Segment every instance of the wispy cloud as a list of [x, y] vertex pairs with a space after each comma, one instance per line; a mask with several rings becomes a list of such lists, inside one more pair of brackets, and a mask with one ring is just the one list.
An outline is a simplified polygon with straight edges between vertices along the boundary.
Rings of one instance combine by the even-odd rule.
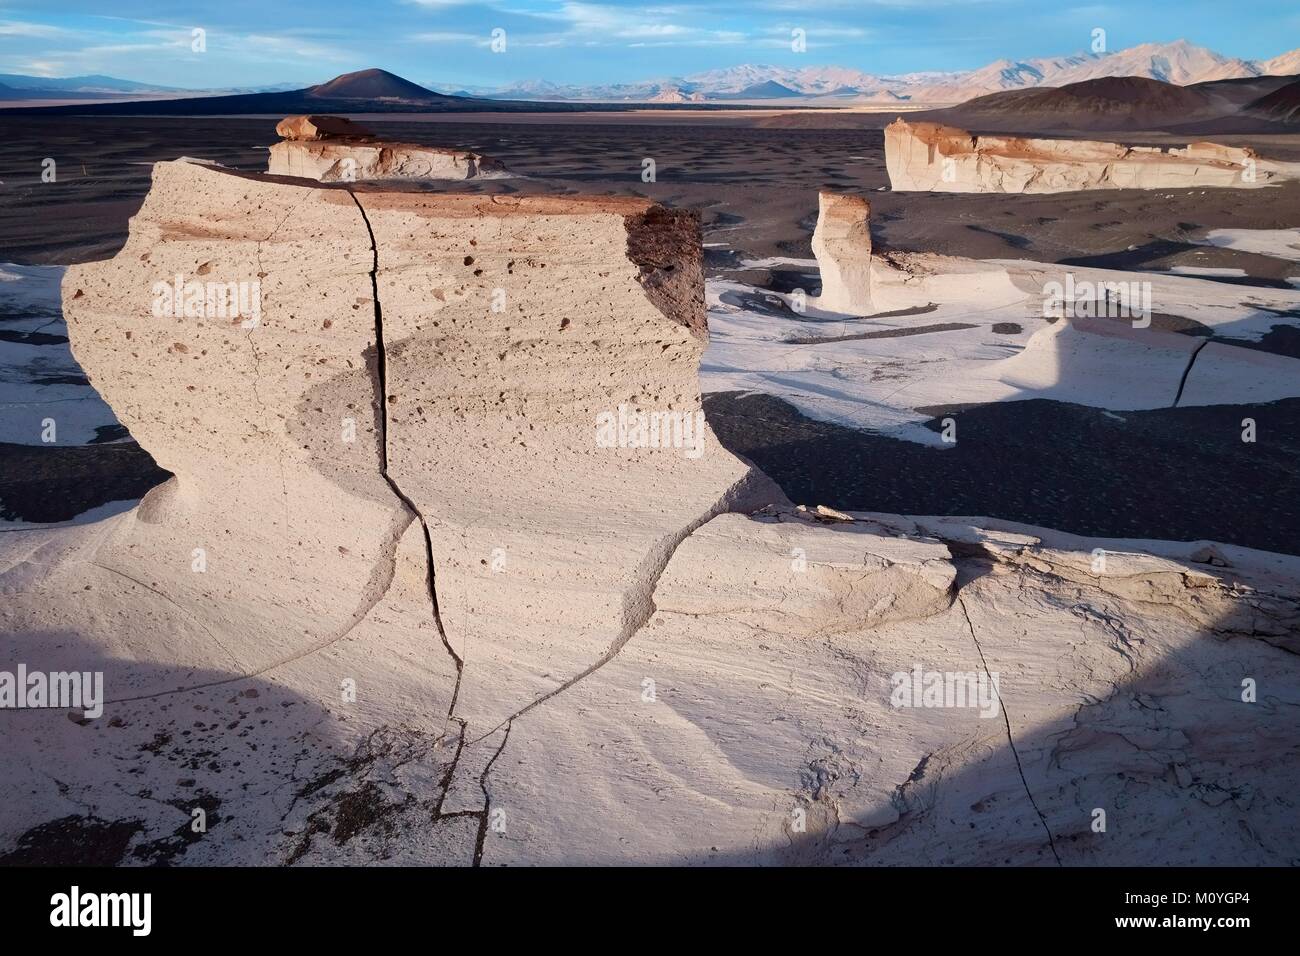
[[33, 20], [0, 19], [0, 64], [10, 70], [44, 76], [88, 73], [113, 72], [139, 79], [144, 69], [154, 74], [155, 81], [178, 85], [176, 75], [208, 62], [262, 64], [311, 64], [314, 73], [320, 62], [346, 62], [353, 54], [345, 47], [321, 38], [313, 31], [268, 32], [233, 30], [204, 26], [206, 46], [202, 53], [213, 58], [205, 61], [193, 47], [195, 26], [113, 17], [91, 17], [69, 26]]
[[50, 38], [68, 35], [69, 31], [59, 27], [48, 24], [19, 21], [0, 20], [0, 37]]
[[[512, 17], [526, 17], [527, 21], [508, 31], [509, 46], [527, 48], [552, 47], [625, 47], [629, 48], [722, 45], [746, 42], [749, 36], [747, 31], [701, 22], [701, 9], [679, 5], [631, 6], [565, 0], [544, 8], [528, 9], [476, 5], [475, 10], [491, 19], [494, 12], [506, 27]], [[459, 31], [434, 30], [417, 33], [409, 38], [420, 42], [457, 43], [472, 39], [486, 46], [490, 42], [487, 34], [480, 36]], [[411, 4], [423, 7], [438, 8], [460, 5], [460, 0], [404, 0]]]

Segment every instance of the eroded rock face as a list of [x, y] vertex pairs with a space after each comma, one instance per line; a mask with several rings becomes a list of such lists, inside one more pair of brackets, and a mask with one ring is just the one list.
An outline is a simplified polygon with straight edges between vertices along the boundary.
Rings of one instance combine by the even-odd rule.
[[504, 168], [500, 163], [470, 151], [421, 146], [411, 144], [359, 142], [339, 140], [308, 141], [286, 140], [270, 147], [269, 173], [313, 179], [323, 182], [346, 182], [372, 180], [462, 180], [476, 178], [494, 178], [504, 174]]
[[344, 118], [328, 116], [289, 116], [277, 124], [277, 133], [284, 139], [270, 147], [268, 173], [312, 179], [324, 182], [350, 182], [372, 180], [462, 180], [476, 178], [497, 178], [508, 174], [500, 162], [471, 151], [393, 142], [377, 141], [370, 131]]
[[[1285, 800], [1295, 761], [1258, 759], [1258, 749], [1289, 751], [1294, 718], [1242, 701], [1243, 678], [1278, 668], [1270, 685], [1292, 700], [1300, 667], [1275, 636], [1294, 627], [1297, 602], [1294, 559], [1280, 575], [1272, 557], [1232, 548], [1233, 570], [1190, 561], [1196, 546], [1169, 544], [1167, 556], [1135, 553], [1129, 543], [1076, 538], [983, 519], [928, 519], [864, 514], [823, 524], [780, 510], [716, 518], [681, 544], [660, 581], [651, 625], [609, 665], [513, 727], [509, 751], [516, 759], [493, 769], [493, 800], [510, 809], [514, 837], [491, 847], [502, 863], [630, 863], [647, 859], [701, 864], [1058, 865], [1284, 861], [1290, 840], [1296, 829]], [[558, 765], [603, 779], [577, 812], [565, 812], [569, 784], [552, 770]], [[918, 599], [914, 614], [873, 618], [862, 610], [874, 598]], [[626, 702], [627, 691], [652, 680], [654, 701]], [[853, 599], [841, 605], [834, 581], [854, 578]], [[945, 566], [958, 572], [954, 595], [939, 587]], [[621, 842], [599, 836], [612, 820], [620, 820]]]
[[[1036, 398], [1045, 398], [1117, 410], [1260, 403], [1290, 398], [1300, 393], [1300, 360], [1153, 327], [1154, 313], [1185, 314], [1190, 305], [1209, 302], [1218, 289], [1204, 280], [1179, 276], [1152, 276], [1013, 260], [975, 260], [924, 253], [899, 253], [872, 247], [868, 203], [859, 197], [822, 193], [813, 245], [824, 289], [814, 305], [823, 312], [854, 316], [882, 316], [923, 325], [947, 318], [968, 320], [971, 302], [1015, 320], [1018, 329], [1034, 329], [1013, 355], [992, 353], [973, 362], [960, 353], [902, 389], [895, 378], [886, 379], [877, 392], [859, 393], [856, 407], [874, 409], [876, 428], [908, 428], [907, 419], [928, 420], [934, 407]], [[1217, 325], [1230, 333], [1254, 308], [1248, 304], [1235, 314], [1206, 308]], [[1295, 292], [1286, 289], [1272, 308], [1291, 308], [1300, 301]], [[900, 398], [908, 403], [912, 415], [880, 410]], [[794, 350], [827, 340], [811, 337], [788, 342]], [[933, 441], [933, 431], [912, 431]]]
[[448, 196], [360, 192], [379, 252], [377, 280], [388, 347], [389, 472], [430, 522], [442, 617], [453, 643], [484, 665], [466, 670], [459, 709], [494, 727], [534, 700], [563, 686], [639, 628], [650, 613], [654, 579], [681, 536], [746, 497], [751, 471], [718, 445], [701, 411], [697, 369], [704, 346], [698, 223], [693, 212], [664, 210], [640, 199]]
[[[163, 163], [122, 253], [111, 261], [70, 268], [63, 288], [75, 356], [124, 422], [175, 478], [151, 492], [136, 510], [97, 526], [44, 536], [7, 535], [0, 565], [6, 652], [65, 668], [89, 656], [103, 664], [111, 701], [166, 700], [273, 674], [314, 709], [371, 689], [376, 696], [359, 733], [401, 725], [422, 737], [395, 743], [429, 753], [431, 791], [471, 812], [483, 807], [474, 760], [493, 751], [497, 727], [613, 654], [653, 614], [653, 585], [678, 540], [720, 512], [780, 495], [718, 444], [702, 417], [697, 372], [704, 336], [698, 218], [641, 200], [448, 196], [313, 187], [184, 163]], [[272, 733], [245, 766], [257, 776], [301, 745]], [[438, 762], [472, 737], [491, 740], [468, 756], [464, 782]], [[270, 804], [248, 810], [255, 830], [276, 813]], [[444, 830], [469, 829], [470, 855], [479, 823], [458, 818]], [[41, 822], [36, 802], [13, 821]], [[310, 859], [319, 851], [294, 845], [292, 858]], [[40, 759], [15, 747], [6, 760]]]
[[1248, 188], [1295, 177], [1295, 165], [1262, 160], [1253, 150], [1202, 142], [1192, 143], [1187, 148], [1130, 147], [1108, 142], [973, 135], [965, 130], [928, 123], [908, 123], [900, 118], [885, 128], [886, 163], [893, 191], [1045, 193], [1093, 189], [1213, 187]]
[[819, 214], [812, 240], [812, 247], [821, 271], [822, 291], [818, 301], [822, 308], [838, 312], [868, 314], [874, 311], [871, 296], [872, 246], [870, 232], [870, 205], [866, 198], [822, 191], [819, 195]]
[[956, 576], [949, 549], [939, 541], [915, 541], [882, 535], [865, 523], [839, 520], [825, 522], [795, 514], [773, 511], [771, 515], [721, 515], [697, 530], [675, 556], [659, 586], [656, 603], [660, 612], [709, 616], [726, 606], [735, 619], [757, 629], [777, 631], [797, 640], [927, 617], [945, 611], [952, 602]]
[[1002, 264], [926, 254], [901, 254], [874, 249], [870, 229], [870, 203], [865, 197], [821, 191], [819, 195], [819, 214], [811, 244], [821, 277], [822, 291], [814, 306], [827, 312], [860, 316], [954, 302], [970, 302], [974, 297], [991, 304], [1024, 297], [1024, 291], [1017, 287]]
[[[223, 610], [195, 635], [194, 662], [256, 668], [350, 628], [390, 581], [399, 537], [413, 520], [426, 519], [445, 573], [439, 585], [442, 616], [480, 620], [502, 647], [531, 639], [548, 648], [554, 628], [570, 635], [566, 667], [576, 674], [650, 611], [648, 590], [671, 542], [742, 495], [751, 470], [719, 446], [703, 419], [696, 371], [704, 344], [698, 219], [635, 199], [498, 198], [316, 189], [182, 163], [163, 163], [123, 253], [109, 262], [72, 268], [64, 281], [67, 319], [75, 355], [127, 426], [175, 478], [146, 498], [120, 552], [136, 577], [160, 577], [149, 563], [162, 561], [186, 592], [239, 595], [240, 610]], [[513, 698], [494, 692], [491, 707], [499, 718], [564, 682], [566, 666], [557, 658], [548, 676]], [[304, 608], [298, 627], [255, 638], [277, 602]], [[204, 571], [188, 572], [195, 548], [203, 553]], [[222, 618], [250, 614], [227, 634]], [[497, 553], [514, 571], [501, 577]]]
[[[74, 356], [120, 419], [174, 479], [152, 491], [94, 559], [99, 574], [154, 583], [169, 596], [150, 626], [110, 628], [100, 636], [115, 657], [249, 673], [345, 634], [388, 585], [397, 539], [410, 520], [379, 474], [381, 451], [372, 373], [377, 348], [368, 232], [361, 212], [348, 192], [289, 185], [186, 162], [156, 164], [153, 185], [122, 250], [113, 260], [70, 267], [64, 278], [64, 310]], [[181, 684], [174, 674], [128, 677], [136, 694]], [[71, 623], [84, 609], [67, 608], [68, 626], [82, 633], [88, 625]], [[61, 570], [46, 585], [56, 591]]]

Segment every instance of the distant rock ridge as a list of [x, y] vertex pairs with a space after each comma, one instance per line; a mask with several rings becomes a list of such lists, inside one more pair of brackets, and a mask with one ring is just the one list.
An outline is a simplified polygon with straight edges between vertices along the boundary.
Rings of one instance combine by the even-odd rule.
[[462, 180], [478, 178], [500, 178], [510, 175], [500, 162], [471, 151], [378, 140], [370, 130], [342, 117], [318, 115], [288, 116], [277, 124], [276, 130], [284, 139], [270, 148], [268, 173], [312, 179], [324, 182], [347, 182], [373, 180]]
[[1145, 130], [1211, 120], [1232, 113], [1234, 108], [1215, 92], [1221, 86], [1265, 81], [1258, 79], [1231, 79], [1183, 87], [1160, 79], [1137, 76], [1103, 76], [1060, 85], [1007, 89], [972, 98], [926, 117], [943, 123], [990, 131], [1018, 132], [1043, 129], [1111, 131], [1120, 130]]
[[700, 103], [705, 101], [704, 94], [697, 92], [687, 92], [676, 86], [665, 86], [647, 98], [647, 102], [654, 103], [672, 103], [676, 104], [687, 103]]
[[1198, 141], [1183, 148], [1129, 147], [1109, 142], [1065, 139], [1036, 139], [972, 134], [966, 130], [925, 122], [910, 123], [900, 118], [885, 128], [886, 165], [893, 191], [1048, 193], [1095, 189], [1138, 189], [1197, 187], [1252, 188], [1296, 177], [1300, 164], [1283, 164], [1262, 159], [1253, 149]]
[[900, 75], [878, 75], [843, 66], [823, 65], [796, 67], [767, 64], [745, 64], [675, 77], [596, 85], [559, 84], [543, 80], [494, 88], [474, 88], [479, 95], [525, 100], [650, 101], [670, 90], [708, 102], [794, 98], [827, 105], [841, 102], [889, 104], [902, 101], [931, 105], [959, 103], [994, 93], [1060, 86], [1107, 78], [1137, 78], [1181, 87], [1229, 79], [1300, 73], [1300, 49], [1266, 60], [1252, 60], [1224, 55], [1181, 39], [1170, 42], [1141, 44], [1123, 49], [1017, 59], [1000, 59], [973, 70], [911, 72]]
[[1290, 125], [1300, 123], [1300, 78], [1252, 102], [1246, 108], [1247, 113]]

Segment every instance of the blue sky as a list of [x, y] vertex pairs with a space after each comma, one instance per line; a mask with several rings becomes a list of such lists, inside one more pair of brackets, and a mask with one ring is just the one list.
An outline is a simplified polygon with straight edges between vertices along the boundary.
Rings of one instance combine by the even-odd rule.
[[[1166, 0], [1080, 5], [1041, 0], [651, 0], [508, 0], [470, 5], [452, 0], [225, 0], [187, 3], [174, 0], [0, 2], [0, 71], [55, 76], [100, 73], [166, 85], [197, 88], [317, 82], [347, 71], [378, 65], [418, 82], [444, 87], [491, 86], [538, 78], [567, 83], [604, 83], [676, 76], [745, 63], [846, 66], [877, 74], [977, 68], [993, 60], [1072, 53], [1088, 48], [1092, 28], [1105, 28], [1109, 49], [1182, 38], [1234, 57], [1267, 58], [1300, 45], [1300, 3], [1269, 0]], [[789, 38], [796, 27], [807, 32], [807, 52], [792, 53]], [[192, 29], [206, 30], [207, 52], [191, 50]], [[492, 30], [505, 30], [506, 51], [491, 51]]]

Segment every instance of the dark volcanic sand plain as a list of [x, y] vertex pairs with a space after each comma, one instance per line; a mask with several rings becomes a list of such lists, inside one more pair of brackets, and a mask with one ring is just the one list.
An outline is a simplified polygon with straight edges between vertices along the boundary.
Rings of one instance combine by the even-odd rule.
[[[1014, 258], [1160, 271], [1179, 265], [1245, 270], [1247, 285], [1284, 286], [1300, 265], [1271, 257], [1191, 244], [1189, 238], [1215, 228], [1293, 228], [1300, 224], [1300, 183], [1255, 190], [1108, 191], [1032, 196], [888, 193], [880, 128], [893, 114], [855, 120], [853, 128], [783, 128], [762, 114], [674, 117], [616, 114], [574, 116], [560, 121], [496, 115], [365, 120], [385, 138], [478, 149], [528, 178], [439, 185], [435, 188], [494, 192], [636, 194], [701, 212], [710, 274], [748, 258], [809, 257], [819, 189], [861, 193], [872, 201], [875, 241], [888, 247], [982, 258]], [[714, 395], [705, 408], [722, 442], [762, 466], [796, 501], [842, 508], [920, 514], [981, 514], [1101, 536], [1218, 540], [1300, 554], [1300, 454], [1297, 403], [1117, 413], [1040, 400], [964, 410], [961, 449], [942, 451], [805, 419], [783, 402], [763, 396]], [[147, 192], [151, 162], [189, 155], [247, 170], [264, 170], [276, 118], [38, 117], [7, 113], [0, 168], [0, 262], [63, 264], [111, 257], [125, 240], [127, 223]], [[41, 521], [143, 490], [161, 474], [131, 442], [117, 445], [49, 448], [0, 445], [0, 499], [7, 514]], [[811, 285], [789, 266], [727, 273], [729, 277], [775, 291]], [[1283, 159], [1300, 159], [1300, 135], [1221, 137]], [[1295, 355], [1295, 336], [1283, 328], [1262, 347]], [[1181, 143], [1174, 137], [1126, 132], [1112, 138], [1126, 142]], [[1259, 442], [1241, 443], [1238, 423], [1247, 415], [1258, 420]], [[58, 160], [58, 183], [40, 183], [42, 158]], [[642, 159], [655, 159], [658, 182], [641, 182]]]

